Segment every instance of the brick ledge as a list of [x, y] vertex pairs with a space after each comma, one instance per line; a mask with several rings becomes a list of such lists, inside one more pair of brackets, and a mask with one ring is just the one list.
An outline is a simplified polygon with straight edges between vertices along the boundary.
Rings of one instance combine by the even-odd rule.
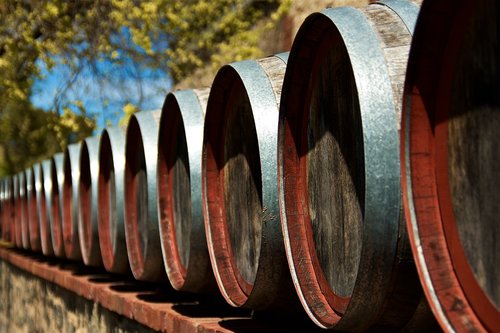
[[210, 332], [275, 332], [279, 331], [300, 330], [300, 326], [291, 326], [289, 321], [276, 320], [274, 323], [267, 318], [263, 320], [252, 319], [248, 310], [232, 308], [223, 303], [215, 301], [207, 296], [184, 294], [163, 290], [159, 285], [142, 283], [122, 276], [109, 274], [102, 270], [90, 268], [78, 263], [52, 258], [47, 258], [40, 255], [3, 246], [0, 246], [0, 258], [9, 263], [44, 280], [58, 285], [82, 297], [99, 304], [104, 308], [136, 321], [154, 330], [165, 332], [197, 332], [201, 333]]

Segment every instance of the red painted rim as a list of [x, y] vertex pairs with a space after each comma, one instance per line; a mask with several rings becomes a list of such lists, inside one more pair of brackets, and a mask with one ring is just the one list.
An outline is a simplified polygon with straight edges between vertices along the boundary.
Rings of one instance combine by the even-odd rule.
[[[310, 66], [307, 71], [311, 74], [307, 83], [301, 83], [302, 90], [305, 91], [303, 100], [297, 101], [295, 96], [293, 103], [304, 106], [289, 108], [282, 129], [282, 165], [283, 175], [279, 176], [284, 188], [284, 203], [286, 211], [286, 223], [282, 226], [286, 229], [285, 238], [288, 234], [287, 242], [289, 247], [287, 254], [289, 263], [293, 263], [293, 268], [298, 279], [294, 283], [309, 310], [321, 326], [332, 327], [340, 321], [350, 301], [350, 297], [343, 297], [335, 294], [328, 282], [323, 272], [317, 255], [309, 213], [307, 185], [307, 161], [306, 148], [308, 144], [307, 133], [309, 115], [312, 96], [312, 83], [317, 79], [321, 60], [326, 53], [331, 40], [320, 36], [314, 42], [314, 53], [302, 55], [297, 59], [298, 63], [290, 70], [293, 77], [301, 77], [305, 67]], [[313, 42], [308, 39], [294, 47], [303, 48], [305, 44]]]
[[[440, 4], [456, 10], [448, 9], [452, 15], [448, 16], [449, 22], [442, 22], [443, 14], [421, 14], [421, 20], [430, 26], [438, 24], [442, 26], [450, 25], [450, 31], [443, 31], [453, 37], [438, 45], [434, 44], [428, 47], [417, 45], [424, 56], [429, 56], [424, 52], [433, 52], [443, 58], [435, 61], [441, 64], [435, 99], [426, 91], [424, 97], [419, 89], [419, 84], [429, 90], [437, 75], [423, 66], [413, 86], [407, 86], [405, 94], [411, 98], [404, 101], [412, 110], [409, 114], [403, 113], [402, 122], [404, 126], [409, 121], [406, 131], [401, 131], [401, 146], [404, 205], [412, 247], [420, 277], [429, 303], [442, 327], [446, 329], [448, 325], [443, 317], [447, 318], [454, 329], [458, 331], [499, 331], [500, 316], [498, 311], [487, 297], [475, 278], [469, 265], [461, 244], [451, 202], [451, 195], [448, 182], [448, 115], [453, 73], [462, 39], [455, 36], [463, 36], [468, 27], [467, 22], [475, 12], [476, 4], [465, 0], [461, 6], [454, 3]], [[430, 57], [415, 60], [423, 63], [436, 60]], [[416, 221], [412, 221], [411, 208], [414, 209]], [[411, 203], [408, 196], [410, 189], [413, 199]], [[408, 171], [410, 171], [411, 184], [408, 183]], [[420, 250], [424, 261], [419, 258]], [[418, 228], [418, 234], [415, 233], [414, 227]], [[437, 34], [444, 32], [431, 30]], [[434, 303], [436, 298], [439, 304]]]
[[[477, 281], [470, 266], [460, 239], [456, 219], [453, 209], [451, 192], [449, 187], [448, 168], [448, 127], [452, 82], [454, 70], [462, 41], [456, 37], [448, 46], [443, 69], [443, 80], [441, 84], [441, 97], [438, 101], [434, 131], [435, 135], [434, 150], [436, 155], [435, 166], [437, 191], [438, 195], [437, 199], [441, 214], [441, 221], [452, 262], [458, 279], [470, 304], [482, 322], [492, 330], [500, 324], [500, 312], [493, 304]], [[470, 19], [470, 10], [462, 14], [454, 23], [452, 35], [457, 36], [464, 36], [467, 25], [463, 23]]]
[[34, 172], [32, 174], [32, 178], [29, 180], [31, 184], [31, 190], [29, 204], [29, 236], [31, 249], [35, 251], [40, 251], [41, 249], [40, 237], [39, 222], [39, 217], [37, 211], [37, 203], [38, 197], [36, 193], [35, 183], [36, 183], [35, 179]]
[[206, 231], [210, 256], [217, 283], [225, 299], [234, 306], [241, 306], [245, 304], [253, 288], [253, 284], [245, 280], [237, 267], [231, 243], [226, 216], [226, 211], [224, 199], [224, 174], [223, 170], [224, 152], [224, 143], [227, 124], [227, 109], [224, 105], [230, 105], [234, 97], [226, 98], [227, 87], [232, 87], [235, 80], [240, 80], [234, 69], [227, 65], [219, 71], [213, 85], [208, 102], [204, 133], [203, 158], [203, 201], [206, 206], [204, 210]]
[[74, 240], [73, 219], [73, 193], [71, 173], [71, 166], [70, 155], [66, 149], [64, 160], [64, 170], [63, 197], [63, 209], [62, 230], [64, 249], [67, 254], [73, 254], [75, 245], [73, 241]]
[[[174, 176], [173, 161], [176, 148], [176, 138], [179, 130], [180, 118], [179, 107], [175, 101], [171, 101], [168, 97], [162, 113], [159, 136], [158, 174], [157, 181], [158, 190], [159, 216], [161, 227], [161, 239], [164, 252], [167, 269], [168, 277], [173, 287], [178, 290], [184, 286], [187, 273], [187, 268], [182, 262], [179, 252], [179, 247], [176, 235], [176, 228], [174, 220], [174, 196], [173, 192]], [[168, 113], [164, 110], [173, 110]]]
[[98, 189], [98, 230], [100, 247], [103, 264], [106, 270], [111, 271], [113, 270], [115, 261], [115, 256], [112, 244], [109, 200], [110, 196], [110, 188], [109, 179], [113, 161], [108, 133], [107, 132], [103, 132], [101, 139], [99, 162]]
[[138, 225], [137, 208], [137, 186], [138, 180], [136, 176], [139, 166], [139, 162], [133, 159], [139, 155], [138, 150], [141, 150], [142, 156], [138, 157], [144, 159], [143, 149], [141, 149], [143, 144], [142, 135], [137, 120], [132, 117], [127, 130], [126, 162], [125, 171], [125, 210], [126, 216], [125, 220], [126, 236], [126, 242], [130, 265], [133, 275], [138, 279], [142, 279], [145, 273], [144, 256], [143, 257], [144, 249], [141, 248], [139, 239], [140, 235]]
[[79, 192], [79, 201], [78, 205], [79, 209], [79, 223], [80, 245], [83, 259], [88, 262], [91, 255], [93, 245], [92, 238], [92, 187], [97, 184], [92, 184], [92, 180], [90, 166], [90, 160], [89, 151], [85, 142], [81, 145], [80, 169]]

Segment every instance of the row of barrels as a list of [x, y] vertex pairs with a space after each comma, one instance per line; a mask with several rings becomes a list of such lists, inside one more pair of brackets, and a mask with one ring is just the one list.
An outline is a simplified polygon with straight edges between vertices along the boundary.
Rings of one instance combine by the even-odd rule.
[[1, 231], [3, 239], [12, 241], [18, 247], [100, 266], [113, 273], [132, 274], [136, 279], [169, 284], [178, 291], [220, 293], [230, 305], [254, 309], [292, 312], [302, 308], [317, 326], [345, 331], [394, 331], [423, 332], [439, 330], [463, 332], [500, 331], [500, 250], [499, 195], [500, 81], [500, 5], [494, 1], [436, 0], [423, 2], [400, 0], [383, 0], [363, 8], [332, 8], [310, 15], [300, 28], [289, 53], [229, 64], [219, 69], [211, 88], [170, 92], [161, 111], [135, 113], [126, 128], [109, 128], [14, 176], [3, 179], [0, 184]]

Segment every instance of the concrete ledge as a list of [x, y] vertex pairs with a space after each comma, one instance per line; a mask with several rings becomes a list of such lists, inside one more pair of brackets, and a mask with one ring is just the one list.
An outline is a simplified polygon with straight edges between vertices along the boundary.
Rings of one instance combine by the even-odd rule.
[[[53, 284], [71, 292], [66, 298], [77, 299], [81, 298], [118, 315], [112, 322], [119, 322], [122, 317], [136, 322], [144, 326], [114, 330], [107, 328], [103, 331], [129, 331], [146, 332], [152, 330], [164, 332], [275, 332], [300, 331], [309, 332], [315, 329], [310, 322], [300, 319], [299, 323], [290, 318], [285, 318], [271, 314], [262, 314], [261, 319], [252, 319], [249, 310], [232, 308], [220, 300], [208, 295], [193, 295], [169, 291], [159, 285], [142, 283], [123, 276], [109, 274], [102, 270], [94, 269], [73, 262], [61, 260], [5, 247], [0, 247], [0, 258], [2, 266], [11, 265], [40, 279], [42, 284]], [[8, 274], [16, 276], [2, 276], [2, 281], [16, 279], [22, 272], [16, 273], [16, 269], [2, 269], [1, 275]], [[24, 301], [23, 306], [29, 307], [30, 299]], [[26, 309], [21, 309], [25, 316], [31, 312]], [[25, 283], [29, 284], [29, 278], [24, 278]], [[66, 308], [62, 307], [58, 312], [64, 312]], [[87, 327], [84, 331], [95, 331]], [[24, 295], [15, 295], [21, 299]]]

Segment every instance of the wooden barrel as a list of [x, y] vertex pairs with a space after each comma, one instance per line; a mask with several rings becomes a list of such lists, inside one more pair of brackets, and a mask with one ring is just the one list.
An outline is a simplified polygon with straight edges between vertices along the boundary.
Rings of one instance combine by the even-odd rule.
[[304, 308], [312, 320], [320, 327], [349, 331], [397, 331], [402, 329], [417, 331], [434, 329], [432, 317], [426, 306], [409, 247], [401, 201], [398, 129], [406, 64], [414, 25], [419, 11], [419, 5], [408, 1], [382, 1], [360, 9], [348, 7], [327, 9], [309, 16], [300, 28], [292, 47], [283, 87], [280, 112], [279, 137], [279, 187], [283, 229], [287, 256], [297, 292]]
[[413, 40], [404, 95], [405, 106], [404, 110], [401, 152], [405, 208], [413, 251], [425, 292], [432, 309], [443, 329], [450, 332], [500, 332], [500, 195], [499, 189], [500, 135], [500, 2], [491, 0], [473, 1], [455, 1], [438, 0], [424, 2]]
[[51, 207], [50, 202], [50, 198], [52, 190], [52, 181], [51, 177], [52, 163], [52, 158], [35, 165], [35, 178], [39, 180], [35, 184], [35, 189], [37, 193], [37, 209], [40, 222], [40, 236], [42, 252], [45, 256], [53, 256], [54, 252], [52, 244], [52, 240], [50, 232]]
[[288, 53], [253, 61], [243, 61], [224, 66], [218, 72], [214, 80], [208, 101], [204, 129], [202, 170], [204, 215], [209, 252], [218, 286], [227, 302], [232, 305], [258, 309], [293, 307], [296, 299], [287, 267], [281, 231], [277, 187], [277, 153], [276, 149], [280, 94]]
[[97, 218], [98, 212], [97, 200], [99, 165], [99, 142], [100, 138], [97, 136], [85, 138], [81, 143], [80, 148], [79, 170], [80, 170], [78, 189], [78, 231], [81, 254], [84, 263], [89, 266], [103, 266], [99, 243], [98, 226]]
[[6, 178], [2, 178], [0, 181], [0, 236], [2, 240], [6, 240], [5, 237], [5, 220], [6, 220], [5, 216], [6, 200], [5, 190]]
[[31, 250], [37, 252], [41, 252], [40, 226], [39, 228], [40, 220], [37, 206], [38, 196], [38, 192], [36, 188], [39, 181], [39, 173], [35, 171], [38, 165], [34, 165], [26, 170], [27, 178], [27, 191], [28, 213], [28, 230], [30, 246]]
[[135, 278], [139, 280], [156, 281], [167, 281], [162, 258], [157, 207], [156, 206], [156, 170], [158, 150], [158, 132], [161, 110], [135, 113], [131, 118], [127, 128], [125, 154], [126, 158], [125, 167], [125, 201], [124, 208], [127, 251], [132, 272]]
[[12, 187], [13, 185], [12, 176], [7, 176], [4, 180], [4, 198], [3, 213], [2, 226], [2, 238], [9, 242], [14, 242], [15, 235], [14, 234], [14, 222], [13, 224], [14, 219], [13, 198], [13, 192]]
[[201, 168], [203, 135], [203, 124], [208, 96], [210, 88], [198, 90], [188, 90], [172, 92], [167, 95], [163, 106], [159, 131], [157, 173], [157, 200], [163, 256], [168, 278], [173, 287], [177, 290], [193, 292], [204, 292], [216, 289], [216, 285], [211, 266], [206, 241], [203, 216], [201, 188]]
[[99, 147], [99, 165], [98, 188], [98, 228], [100, 249], [104, 266], [108, 272], [126, 274], [131, 273], [128, 260], [125, 235], [124, 216], [124, 179], [125, 157], [125, 127], [120, 128], [109, 128], [102, 131]]
[[28, 193], [30, 189], [29, 186], [29, 178], [31, 178], [31, 169], [28, 168], [20, 173], [21, 174], [20, 183], [20, 188], [21, 214], [21, 238], [22, 248], [26, 249], [30, 249], [29, 228], [29, 210]]
[[15, 190], [15, 177], [13, 174], [10, 178], [9, 191], [9, 209], [10, 231], [10, 236], [11, 242], [14, 246], [15, 245], [16, 239], [16, 216], [17, 212], [16, 211]]
[[64, 258], [65, 254], [62, 231], [62, 198], [64, 179], [64, 165], [63, 163], [64, 153], [56, 153], [51, 160], [51, 171], [50, 175], [51, 181], [51, 188], [50, 195], [48, 198], [48, 203], [50, 215], [50, 230], [52, 241], [52, 246], [56, 257]]
[[64, 152], [64, 181], [62, 191], [62, 228], [63, 242], [66, 255], [68, 259], [77, 260], [82, 260], [78, 230], [78, 188], [80, 177], [80, 167], [79, 163], [80, 159], [80, 143], [69, 145]]
[[13, 193], [15, 217], [14, 222], [14, 245], [18, 248], [22, 248], [22, 204], [20, 186], [22, 174], [21, 171], [13, 176]]

